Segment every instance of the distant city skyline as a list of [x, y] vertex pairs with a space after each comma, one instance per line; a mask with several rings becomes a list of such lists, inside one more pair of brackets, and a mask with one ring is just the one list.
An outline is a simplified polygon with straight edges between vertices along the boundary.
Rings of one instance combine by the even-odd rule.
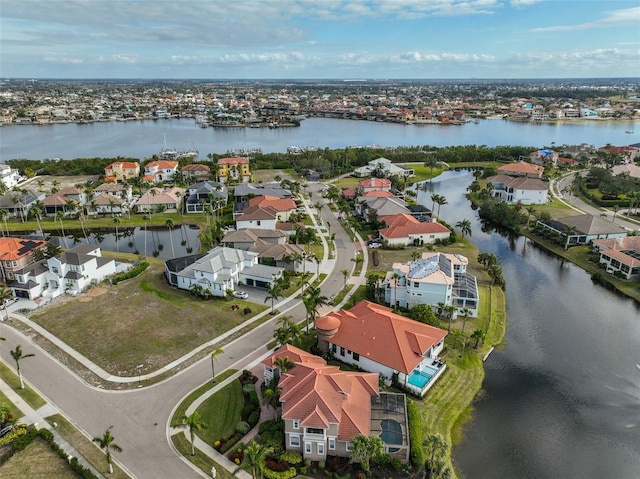
[[180, 0], [0, 0], [0, 76], [6, 78], [79, 78], [204, 79], [330, 79], [589, 78], [640, 77], [640, 7], [637, 0], [557, 0], [216, 0], [212, 1]]

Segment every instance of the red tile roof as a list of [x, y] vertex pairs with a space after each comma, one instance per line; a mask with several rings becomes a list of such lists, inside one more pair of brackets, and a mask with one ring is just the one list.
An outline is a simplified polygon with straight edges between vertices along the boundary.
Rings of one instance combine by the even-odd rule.
[[540, 175], [544, 172], [544, 168], [539, 165], [535, 165], [531, 163], [520, 161], [521, 162], [511, 163], [500, 167], [496, 170], [500, 173], [504, 173], [515, 172], [523, 174], [533, 174]]
[[46, 245], [47, 242], [43, 240], [36, 240], [8, 237], [0, 237], [0, 260], [3, 261], [16, 260], [29, 255], [34, 251]]
[[377, 188], [390, 187], [391, 183], [390, 179], [382, 178], [368, 178], [359, 181], [359, 186], [363, 188]]
[[426, 234], [450, 233], [450, 230], [438, 222], [421, 222], [411, 215], [405, 214], [392, 215], [380, 217], [379, 220], [387, 224], [389, 226], [380, 230], [380, 235], [386, 238], [407, 238], [411, 235]]
[[283, 212], [295, 210], [297, 206], [295, 202], [292, 198], [279, 198], [271, 196], [265, 195], [251, 198], [248, 203], [250, 207], [258, 207], [258, 206], [263, 208], [270, 207], [279, 212]]
[[230, 158], [232, 157], [228, 158], [222, 158], [217, 161], [218, 165], [222, 165], [225, 164], [229, 165], [238, 164], [248, 164], [249, 162], [247, 158], [237, 157]]
[[179, 162], [175, 161], [165, 160], [156, 160], [158, 161], [153, 161], [148, 163], [145, 165], [145, 169], [151, 168], [152, 167], [156, 167], [162, 169], [173, 169], [177, 168]]
[[394, 195], [390, 191], [382, 190], [373, 190], [375, 191], [370, 191], [366, 192], [361, 196], [365, 197], [393, 197]]
[[340, 326], [336, 334], [331, 338], [330, 342], [392, 369], [408, 374], [422, 361], [424, 355], [430, 347], [437, 345], [448, 334], [444, 330], [415, 321], [393, 313], [390, 308], [363, 300], [348, 311], [343, 310], [329, 313], [340, 320]]

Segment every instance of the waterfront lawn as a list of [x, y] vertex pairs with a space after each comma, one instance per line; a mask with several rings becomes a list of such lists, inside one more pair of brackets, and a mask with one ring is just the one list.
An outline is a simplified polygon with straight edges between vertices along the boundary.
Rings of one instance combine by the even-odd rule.
[[79, 477], [62, 458], [41, 438], [37, 438], [23, 450], [17, 453], [0, 467], [0, 476], [4, 479], [18, 479], [22, 478], [39, 479], [46, 479], [50, 478], [63, 479], [76, 479]]
[[[194, 298], [187, 292], [170, 287], [165, 280], [163, 261], [152, 260], [148, 270], [139, 276], [114, 286], [101, 285], [105, 294], [95, 295], [86, 294], [75, 298], [63, 296], [33, 314], [32, 319], [110, 373], [122, 376], [131, 376], [136, 374], [135, 365], [144, 364], [143, 373], [154, 371], [251, 318], [243, 314], [244, 307], [249, 307], [254, 315], [265, 310], [268, 306], [237, 299], [230, 300], [217, 298], [206, 301]], [[233, 304], [241, 306], [237, 311], [230, 310]]]
[[234, 380], [204, 401], [197, 409], [203, 422], [207, 424], [207, 428], [201, 430], [197, 433], [199, 437], [213, 447], [214, 441], [226, 438], [233, 434], [236, 426], [241, 418], [241, 411], [244, 405], [242, 386], [239, 380]]

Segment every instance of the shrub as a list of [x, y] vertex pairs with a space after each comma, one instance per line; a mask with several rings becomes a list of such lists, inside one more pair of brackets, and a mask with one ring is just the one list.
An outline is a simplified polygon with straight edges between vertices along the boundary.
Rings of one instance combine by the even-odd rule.
[[148, 262], [141, 262], [131, 269], [123, 273], [115, 274], [112, 279], [112, 284], [116, 285], [117, 284], [122, 281], [133, 278], [137, 276], [143, 272], [148, 268], [149, 264]]
[[413, 466], [417, 468], [422, 467], [426, 459], [424, 451], [422, 447], [422, 439], [423, 439], [421, 418], [418, 410], [413, 400], [407, 398], [407, 410], [409, 430], [410, 446], [410, 461]]
[[281, 459], [279, 460], [273, 457], [267, 457], [265, 461], [267, 466], [270, 470], [275, 471], [281, 472], [286, 470], [291, 466], [287, 462]]
[[263, 473], [265, 479], [292, 479], [297, 475], [297, 471], [294, 467], [290, 467], [290, 468], [286, 470], [281, 472], [271, 470], [266, 467]]
[[256, 407], [252, 404], [247, 404], [242, 408], [241, 413], [241, 417], [245, 420], [255, 411]]
[[326, 465], [325, 461], [319, 461], [318, 466], [321, 470], [324, 470]]
[[302, 455], [299, 453], [295, 451], [286, 451], [280, 455], [280, 460], [285, 461], [292, 466], [295, 465], [302, 463]]
[[250, 403], [256, 406], [259, 406], [259, 399], [254, 387], [254, 389], [253, 391], [249, 393], [249, 399]]
[[243, 435], [236, 433], [226, 440], [220, 448], [220, 453], [224, 454], [230, 450], [242, 437]]
[[264, 422], [260, 424], [259, 429], [259, 433], [261, 434], [265, 432], [274, 431], [283, 431], [284, 424], [282, 420], [273, 419], [273, 420], [264, 421]]
[[252, 394], [250, 393], [255, 392], [255, 387], [254, 383], [250, 382], [246, 382], [248, 383], [244, 383], [243, 388], [242, 386], [243, 393], [248, 394]]
[[257, 424], [258, 424], [260, 417], [260, 410], [254, 410], [249, 416], [247, 420], [247, 421], [252, 428]]
[[250, 431], [251, 427], [248, 423], [244, 421], [240, 421], [236, 426], [236, 432], [242, 435], [245, 435]]

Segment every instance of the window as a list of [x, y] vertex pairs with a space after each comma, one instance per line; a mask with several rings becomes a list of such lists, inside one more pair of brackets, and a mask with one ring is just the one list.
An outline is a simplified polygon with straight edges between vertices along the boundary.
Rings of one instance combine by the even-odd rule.
[[296, 448], [300, 447], [300, 436], [298, 435], [290, 435], [290, 439], [289, 444], [290, 442], [290, 447], [296, 447]]
[[299, 420], [293, 420], [293, 428], [295, 429], [299, 429]]
[[359, 361], [359, 354], [354, 352], [353, 355], [353, 360], [355, 361]]
[[329, 438], [329, 450], [335, 450], [336, 448], [336, 443], [335, 438]]
[[346, 445], [346, 450], [347, 452], [351, 452], [352, 450], [352, 446], [350, 442], [347, 442]]
[[312, 443], [310, 442], [305, 442], [305, 454], [311, 454], [312, 452]]
[[257, 225], [260, 226], [261, 225], [261, 221], [259, 220], [257, 220]]
[[345, 356], [345, 348], [341, 347], [340, 350], [340, 354], [341, 356]]
[[337, 346], [334, 344], [332, 344], [332, 352], [335, 354], [337, 351]]
[[317, 454], [321, 456], [324, 456], [325, 452], [325, 447], [324, 443], [317, 443]]

